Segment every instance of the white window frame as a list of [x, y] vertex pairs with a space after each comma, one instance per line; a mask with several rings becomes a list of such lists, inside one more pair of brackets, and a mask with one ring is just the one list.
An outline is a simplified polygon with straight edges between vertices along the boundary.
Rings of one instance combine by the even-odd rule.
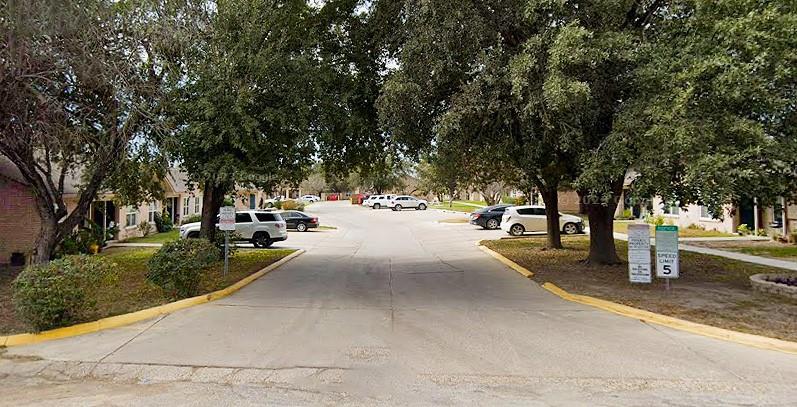
[[158, 212], [158, 202], [156, 201], [152, 201], [149, 203], [148, 214], [148, 222], [153, 223], [155, 219], [155, 216]]
[[677, 202], [673, 202], [675, 203], [664, 203], [663, 206], [662, 213], [663, 211], [664, 216], [673, 217], [679, 217], [681, 208]]
[[706, 220], [710, 221], [717, 220], [712, 217], [708, 207], [704, 205], [700, 205], [700, 219], [706, 221]]
[[[138, 223], [137, 219], [138, 213], [138, 208], [132, 206], [128, 206], [126, 212], [126, 220], [125, 224], [127, 229], [128, 228], [137, 227]], [[132, 217], [132, 224], [131, 221], [131, 215]]]
[[183, 216], [187, 216], [189, 214], [190, 204], [190, 197], [186, 197], [184, 198], [183, 199], [183, 203], [182, 214]]
[[201, 201], [199, 197], [194, 197], [194, 213], [197, 214], [201, 213], [201, 209], [200, 205]]

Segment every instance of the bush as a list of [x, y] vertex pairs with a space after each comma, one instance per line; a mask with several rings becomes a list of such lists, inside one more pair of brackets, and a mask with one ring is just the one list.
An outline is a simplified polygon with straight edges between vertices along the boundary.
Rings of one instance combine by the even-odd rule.
[[202, 214], [194, 214], [182, 220], [182, 224], [195, 223], [201, 222], [202, 218]]
[[701, 230], [705, 231], [706, 230], [704, 226], [692, 223], [693, 224], [688, 225], [687, 228], [687, 229], [692, 230]]
[[627, 220], [631, 220], [635, 218], [634, 217], [632, 209], [628, 208], [629, 209], [624, 209], [622, 213], [622, 218]]
[[654, 216], [649, 214], [645, 216], [645, 222], [649, 224], [651, 224], [655, 226], [660, 226], [664, 225], [665, 221], [665, 219], [663, 215], [656, 215]]
[[298, 206], [299, 206], [296, 200], [287, 200], [283, 202], [281, 202], [281, 209], [286, 210], [297, 210]]
[[[234, 244], [236, 241], [240, 241], [245, 240], [241, 234], [236, 231], [229, 231], [229, 257], [233, 257], [239, 248]], [[218, 230], [215, 234], [213, 243], [218, 250], [219, 258], [223, 259], [224, 255], [224, 251], [225, 235], [224, 231]]]
[[65, 238], [56, 249], [55, 258], [61, 258], [68, 255], [93, 254], [90, 248], [94, 245], [99, 248], [103, 247], [107, 241], [113, 238], [118, 231], [118, 226], [113, 226], [103, 230], [102, 226], [92, 221], [87, 220], [85, 225], [81, 227]]
[[168, 213], [164, 213], [162, 214], [157, 213], [154, 215], [154, 219], [156, 226], [157, 231], [160, 233], [171, 231], [173, 227], [173, 223]]
[[148, 222], [146, 221], [142, 221], [138, 226], [139, 231], [142, 233], [142, 236], [148, 236], [152, 229], [152, 225]]
[[526, 197], [521, 195], [514, 198], [514, 202], [511, 202], [518, 206], [525, 205], [527, 204], [527, 199]]
[[747, 235], [751, 234], [751, 231], [747, 224], [742, 224], [737, 227], [737, 233], [741, 235]]
[[204, 270], [219, 259], [218, 249], [206, 239], [181, 239], [179, 240], [165, 243], [149, 260], [148, 265], [147, 279], [164, 290], [172, 296], [178, 298], [187, 298], [197, 294]]
[[96, 307], [98, 295], [106, 291], [118, 282], [118, 276], [115, 271], [116, 265], [102, 257], [94, 256], [76, 255], [54, 260], [47, 264], [30, 266], [23, 270], [13, 283], [13, 303], [18, 317], [37, 331], [45, 330], [89, 320], [99, 312]]

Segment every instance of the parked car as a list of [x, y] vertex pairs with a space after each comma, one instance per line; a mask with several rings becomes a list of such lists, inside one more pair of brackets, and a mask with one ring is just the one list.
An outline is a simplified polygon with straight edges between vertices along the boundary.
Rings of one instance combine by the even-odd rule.
[[498, 205], [488, 206], [477, 210], [470, 214], [470, 224], [480, 226], [485, 229], [494, 230], [500, 227], [502, 218], [507, 208], [514, 206], [509, 204], [500, 204]]
[[[270, 247], [274, 242], [287, 240], [287, 227], [286, 222], [279, 213], [257, 210], [245, 210], [236, 212], [235, 225], [236, 238], [240, 241], [249, 241], [256, 247]], [[179, 231], [180, 238], [198, 238], [200, 234], [201, 221], [182, 225]], [[216, 222], [218, 228], [219, 217], [217, 215]]]
[[375, 195], [371, 197], [370, 196], [369, 200], [369, 206], [374, 209], [378, 209], [385, 208], [389, 207], [389, 204], [392, 199], [395, 198], [395, 195]]
[[307, 202], [317, 202], [321, 200], [319, 196], [313, 195], [305, 195], [301, 197], [300, 200]]
[[[544, 206], [530, 205], [524, 206], [517, 206], [506, 208], [501, 223], [501, 229], [509, 234], [513, 236], [519, 236], [528, 231], [547, 231], [547, 218]], [[584, 225], [583, 221], [580, 217], [559, 213], [559, 222], [560, 230], [565, 234], [570, 234], [583, 233], [584, 229]]]
[[388, 207], [395, 211], [400, 211], [407, 208], [413, 208], [417, 210], [426, 210], [428, 206], [428, 202], [425, 200], [406, 195], [402, 195], [392, 198], [388, 203]]
[[318, 228], [319, 222], [317, 217], [312, 217], [300, 211], [287, 211], [279, 213], [285, 221], [288, 229], [294, 229], [300, 232], [304, 232], [313, 228]]

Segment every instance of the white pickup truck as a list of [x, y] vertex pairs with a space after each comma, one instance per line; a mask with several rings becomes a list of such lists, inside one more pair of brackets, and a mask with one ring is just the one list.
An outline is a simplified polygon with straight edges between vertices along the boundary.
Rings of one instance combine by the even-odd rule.
[[[286, 223], [279, 213], [255, 210], [236, 211], [235, 227], [236, 237], [242, 241], [249, 241], [256, 247], [264, 248], [269, 247], [275, 242], [287, 240], [287, 230]], [[179, 231], [180, 238], [199, 238], [201, 222], [195, 222], [182, 225]], [[216, 222], [218, 228], [219, 217], [217, 215]]]

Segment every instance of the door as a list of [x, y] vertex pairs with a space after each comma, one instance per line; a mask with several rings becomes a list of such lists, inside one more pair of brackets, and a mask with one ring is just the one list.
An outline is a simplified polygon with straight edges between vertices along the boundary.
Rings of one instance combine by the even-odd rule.
[[547, 231], [547, 217], [544, 208], [533, 208], [533, 213], [532, 217], [533, 219], [534, 231]]
[[417, 208], [419, 203], [419, 202], [416, 198], [412, 197], [408, 197], [407, 200], [407, 206], [413, 208]]
[[285, 212], [281, 214], [282, 217], [286, 223], [287, 228], [291, 229], [295, 229], [297, 224], [297, 221], [298, 217], [296, 212]]
[[236, 232], [246, 239], [250, 239], [253, 234], [253, 222], [250, 213], [236, 213], [236, 227], [235, 225]]

